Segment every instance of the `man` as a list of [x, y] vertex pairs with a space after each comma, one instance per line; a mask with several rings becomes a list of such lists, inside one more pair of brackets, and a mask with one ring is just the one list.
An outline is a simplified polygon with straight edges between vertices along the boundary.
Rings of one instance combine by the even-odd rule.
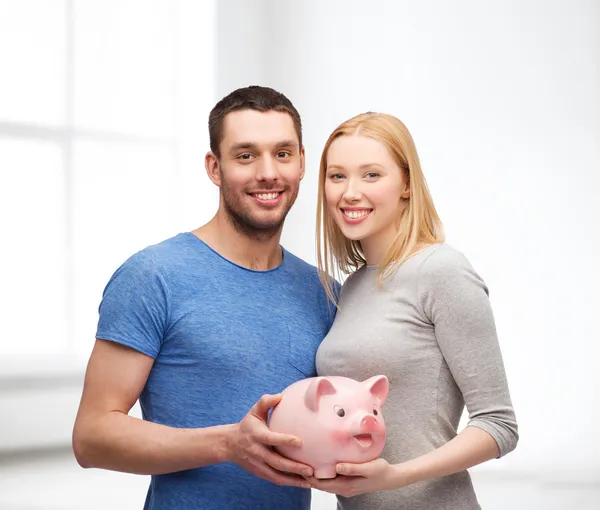
[[[264, 86], [238, 89], [219, 101], [209, 116], [210, 149], [204, 161], [209, 178], [220, 188], [220, 207], [211, 221], [194, 231], [183, 233], [136, 253], [115, 272], [104, 290], [94, 350], [89, 361], [80, 407], [74, 429], [73, 448], [81, 466], [152, 475], [145, 509], [309, 509], [311, 493], [303, 476], [311, 475], [311, 467], [280, 457], [271, 446], [298, 443], [298, 438], [271, 432], [266, 425], [269, 410], [279, 402], [278, 392], [296, 380], [316, 375], [314, 361], [317, 348], [334, 319], [315, 269], [279, 246], [284, 219], [296, 199], [305, 168], [300, 115], [285, 96]], [[127, 415], [139, 396], [144, 421]]]

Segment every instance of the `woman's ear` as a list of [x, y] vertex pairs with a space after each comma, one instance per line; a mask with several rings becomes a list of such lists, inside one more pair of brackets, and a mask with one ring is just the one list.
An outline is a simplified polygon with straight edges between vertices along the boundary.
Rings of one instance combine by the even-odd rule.
[[403, 199], [407, 199], [410, 198], [410, 178], [408, 170], [405, 169], [403, 172], [404, 174], [404, 181], [405, 179], [404, 189], [401, 193], [400, 197]]

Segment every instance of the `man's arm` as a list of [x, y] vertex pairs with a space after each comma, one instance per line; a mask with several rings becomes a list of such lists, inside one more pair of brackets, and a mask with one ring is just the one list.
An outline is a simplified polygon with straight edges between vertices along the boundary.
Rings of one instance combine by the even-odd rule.
[[73, 432], [73, 447], [77, 460], [82, 467], [93, 467], [138, 474], [162, 474], [200, 467], [221, 462], [233, 462], [256, 475], [280, 485], [308, 486], [305, 480], [298, 476], [281, 472], [304, 474], [309, 467], [283, 458], [271, 449], [270, 445], [297, 445], [299, 440], [292, 436], [271, 432], [266, 425], [267, 411], [279, 401], [279, 396], [263, 396], [240, 423], [193, 429], [174, 428], [142, 420], [128, 415], [143, 389], [153, 364], [152, 358], [120, 344], [103, 340], [97, 340], [88, 364], [82, 397]]

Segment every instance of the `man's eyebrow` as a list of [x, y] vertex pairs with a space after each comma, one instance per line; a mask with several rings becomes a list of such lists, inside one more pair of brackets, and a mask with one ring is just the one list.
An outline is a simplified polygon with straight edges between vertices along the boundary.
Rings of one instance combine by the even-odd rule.
[[298, 142], [293, 140], [285, 140], [278, 142], [275, 144], [275, 148], [297, 148], [298, 146]]
[[238, 150], [247, 149], [256, 149], [257, 147], [258, 146], [254, 143], [250, 142], [239, 142], [241, 143], [234, 144], [230, 149], [230, 153], [237, 152]]
[[[233, 145], [230, 149], [229, 153], [234, 153], [240, 150], [253, 150], [258, 151], [259, 147], [256, 143], [250, 142], [241, 142]], [[293, 140], [281, 140], [283, 141], [276, 142], [274, 146], [275, 149], [280, 149], [284, 148], [289, 149], [298, 149], [298, 142]]]

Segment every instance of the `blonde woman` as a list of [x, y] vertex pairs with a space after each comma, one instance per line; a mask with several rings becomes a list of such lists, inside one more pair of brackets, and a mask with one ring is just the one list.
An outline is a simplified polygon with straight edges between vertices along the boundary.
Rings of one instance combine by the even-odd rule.
[[[330, 277], [338, 277], [340, 271], [349, 275], [342, 288], [335, 322], [317, 352], [318, 375], [343, 375], [362, 380], [379, 373], [389, 376], [390, 390], [384, 409], [387, 431], [386, 447], [380, 459], [360, 465], [338, 464], [335, 480], [309, 479], [315, 488], [338, 494], [338, 509], [474, 510], [480, 508], [467, 468], [507, 454], [517, 446], [518, 432], [486, 286], [464, 255], [444, 242], [441, 223], [425, 181], [413, 139], [403, 123], [389, 114], [365, 113], [343, 123], [331, 134], [324, 147], [320, 168], [317, 229], [318, 261], [329, 297], [334, 298]], [[457, 429], [465, 404], [469, 414], [468, 424], [459, 434]]]

